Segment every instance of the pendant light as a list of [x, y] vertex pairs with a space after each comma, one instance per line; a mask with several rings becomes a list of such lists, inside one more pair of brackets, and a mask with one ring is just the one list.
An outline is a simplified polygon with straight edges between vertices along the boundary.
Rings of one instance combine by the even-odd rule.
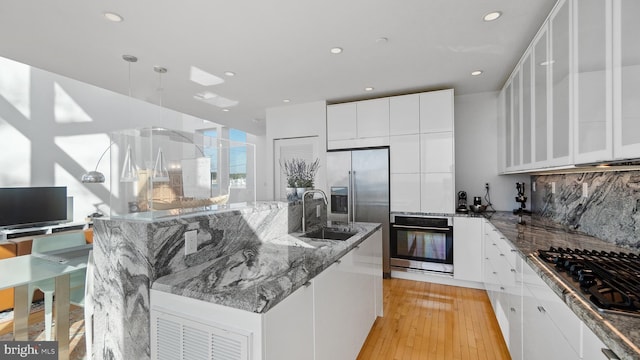
[[[161, 147], [159, 147], [154, 166], [152, 174], [152, 181], [157, 182], [169, 182], [169, 175], [163, 153]], [[160, 104], [161, 112], [163, 107], [162, 100], [163, 91], [162, 84], [162, 74], [166, 73], [167, 69], [163, 67], [159, 66], [154, 66], [153, 70], [158, 73], [159, 80], [159, 85], [158, 90], [160, 93]]]
[[[137, 169], [133, 160], [131, 147], [128, 145], [120, 180], [123, 182], [132, 182], [137, 180]], [[113, 144], [113, 141], [104, 151], [101, 155], [94, 170], [86, 173], [82, 175], [81, 180], [82, 183], [105, 183], [105, 175], [101, 172], [98, 171], [98, 167], [101, 161]], [[130, 99], [131, 97], [131, 63], [137, 62], [137, 57], [130, 55], [123, 55], [122, 59], [128, 62], [128, 93]]]
[[[121, 173], [120, 182], [133, 182], [137, 180], [138, 170], [136, 165], [134, 159], [132, 151], [130, 144], [128, 144], [122, 169]], [[122, 55], [123, 60], [127, 61], [129, 65], [128, 68], [128, 88], [129, 102], [132, 98], [131, 85], [131, 63], [137, 62], [137, 57], [130, 55]]]

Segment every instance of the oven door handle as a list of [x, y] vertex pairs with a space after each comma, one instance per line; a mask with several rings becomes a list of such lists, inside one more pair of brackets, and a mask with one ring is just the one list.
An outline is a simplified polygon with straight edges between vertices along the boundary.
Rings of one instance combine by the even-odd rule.
[[393, 228], [413, 229], [428, 230], [444, 231], [448, 231], [450, 230], [449, 228], [433, 227], [410, 226], [403, 225], [392, 225]]

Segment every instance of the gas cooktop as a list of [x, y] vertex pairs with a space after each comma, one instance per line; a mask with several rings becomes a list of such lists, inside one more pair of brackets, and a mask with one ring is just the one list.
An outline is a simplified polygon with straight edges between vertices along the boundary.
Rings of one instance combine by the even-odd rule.
[[602, 312], [609, 312], [640, 317], [640, 258], [637, 254], [618, 252], [609, 252], [590, 250], [551, 247], [547, 250], [538, 250], [538, 254], [541, 259], [552, 266], [548, 266], [550, 270], [556, 274], [577, 292], [581, 294], [597, 309]]

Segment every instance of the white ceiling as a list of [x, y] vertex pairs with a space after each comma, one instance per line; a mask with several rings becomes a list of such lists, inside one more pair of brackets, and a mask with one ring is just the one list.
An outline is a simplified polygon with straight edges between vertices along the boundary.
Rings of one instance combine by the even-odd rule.
[[[323, 100], [338, 102], [453, 87], [457, 95], [499, 90], [556, 0], [298, 0], [251, 1], [243, 0], [113, 0], [109, 1], [85, 0], [5, 0], [0, 2], [0, 55], [43, 69], [114, 91], [158, 104], [178, 111], [257, 134], [265, 132], [265, 108], [286, 106], [283, 100], [289, 98], [292, 104]], [[218, 107], [194, 99], [194, 94], [208, 91], [240, 102], [226, 113]], [[226, 80], [221, 85], [203, 86], [189, 80], [193, 66]], [[131, 65], [131, 89], [128, 80], [128, 64], [121, 59], [123, 54], [136, 55], [140, 61]], [[495, 22], [483, 22], [483, 15], [494, 10], [502, 10], [503, 16]], [[117, 12], [125, 19], [119, 23], [108, 22], [103, 16], [105, 11]], [[152, 69], [156, 64], [169, 70], [160, 78]], [[328, 49], [338, 46], [344, 49], [343, 54], [333, 55]], [[474, 77], [469, 74], [476, 69], [484, 69], [484, 74]], [[233, 71], [237, 76], [225, 77], [224, 71]], [[376, 88], [369, 93], [362, 90], [369, 86]], [[381, 37], [388, 38], [387, 42], [375, 41]], [[161, 79], [162, 95], [157, 89]]]

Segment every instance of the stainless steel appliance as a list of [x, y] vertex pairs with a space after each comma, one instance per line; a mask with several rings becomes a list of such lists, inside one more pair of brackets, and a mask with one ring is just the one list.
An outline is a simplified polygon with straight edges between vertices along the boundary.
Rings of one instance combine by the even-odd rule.
[[390, 246], [390, 265], [392, 270], [415, 271], [433, 271], [445, 273], [453, 273], [453, 229], [451, 217], [423, 217], [394, 215], [391, 219]]
[[328, 219], [332, 221], [353, 222], [373, 222], [382, 224], [383, 248], [383, 276], [387, 279], [390, 275], [389, 254], [389, 148], [375, 148], [369, 149], [342, 151], [331, 151], [327, 153], [327, 179], [330, 195]]

